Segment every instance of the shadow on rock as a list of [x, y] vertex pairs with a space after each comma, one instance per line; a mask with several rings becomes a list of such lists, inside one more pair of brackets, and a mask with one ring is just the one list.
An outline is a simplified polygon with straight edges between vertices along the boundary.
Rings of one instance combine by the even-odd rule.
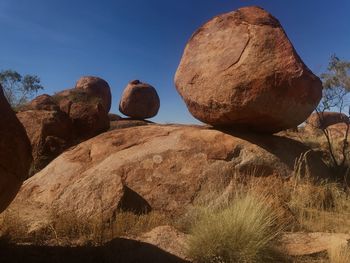
[[304, 168], [303, 175], [306, 175], [306, 173], [314, 177], [321, 178], [330, 178], [330, 172], [327, 166], [322, 159], [322, 154], [319, 152], [312, 151], [309, 147], [302, 143], [298, 141], [285, 137], [273, 134], [259, 133], [248, 132], [243, 130], [221, 129], [217, 129], [227, 134], [240, 138], [258, 146], [262, 148], [280, 159], [284, 163], [288, 166], [290, 170], [294, 170], [296, 162], [303, 154], [302, 165]]
[[5, 263], [78, 263], [119, 263], [158, 262], [181, 263], [188, 262], [153, 245], [146, 243], [134, 240], [122, 238], [116, 238], [103, 246], [97, 247], [71, 247], [49, 246], [21, 245], [16, 245], [0, 243], [0, 262]]

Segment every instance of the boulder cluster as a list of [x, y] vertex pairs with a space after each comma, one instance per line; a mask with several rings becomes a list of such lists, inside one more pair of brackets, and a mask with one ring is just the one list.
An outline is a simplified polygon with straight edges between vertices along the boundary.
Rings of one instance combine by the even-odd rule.
[[[86, 76], [79, 79], [74, 88], [68, 89], [57, 93], [52, 96], [45, 94], [37, 97], [27, 104], [21, 107], [17, 113], [18, 118], [25, 128], [32, 145], [32, 153], [34, 160], [32, 169], [29, 176], [39, 171], [65, 150], [70, 147], [106, 131], [112, 126], [114, 128], [122, 128], [128, 120], [121, 117], [115, 114], [110, 114], [111, 104], [112, 98], [109, 84], [104, 80], [100, 78], [91, 76]], [[121, 112], [130, 117], [139, 119], [150, 118], [157, 114], [159, 107], [159, 98], [155, 89], [151, 86], [137, 81], [132, 81], [126, 88], [120, 103], [121, 107]]]
[[120, 102], [120, 111], [133, 119], [123, 118], [118, 115], [109, 113], [112, 99], [110, 87], [106, 81], [98, 77], [86, 76], [79, 79], [74, 88], [64, 90], [51, 96], [46, 94], [41, 95], [19, 108], [17, 113], [14, 112], [4, 96], [2, 87], [0, 85], [0, 108], [1, 112], [0, 121], [0, 131], [2, 135], [0, 141], [0, 213], [4, 210], [16, 195], [23, 181], [41, 170], [59, 155], [70, 147], [96, 136], [110, 129], [111, 125], [115, 129], [149, 124], [144, 119], [153, 117], [157, 114], [160, 104], [156, 89], [150, 85], [136, 81], [130, 82], [124, 92]]
[[312, 113], [320, 101], [322, 93], [322, 85], [320, 79], [311, 72], [299, 57], [278, 20], [263, 9], [258, 7], [245, 7], [232, 12], [217, 16], [198, 29], [192, 36], [186, 47], [175, 77], [176, 88], [184, 100], [191, 114], [199, 120], [210, 125], [272, 133], [298, 126]]
[[[319, 176], [326, 170], [323, 162], [303, 144], [289, 139], [269, 135], [242, 133], [243, 130], [271, 133], [295, 127], [304, 121], [314, 110], [322, 96], [322, 83], [306, 66], [296, 52], [277, 19], [261, 8], [247, 7], [214, 18], [200, 28], [193, 34], [186, 47], [175, 77], [175, 85], [192, 115], [199, 120], [218, 128], [225, 128], [225, 132], [204, 126], [158, 125], [121, 130], [128, 127], [145, 125], [149, 123], [146, 119], [156, 116], [160, 106], [160, 99], [154, 87], [138, 80], [129, 81], [120, 99], [119, 110], [129, 119], [110, 113], [112, 97], [109, 84], [101, 78], [89, 76], [80, 78], [74, 88], [64, 90], [53, 95], [41, 95], [22, 107], [15, 115], [0, 89], [0, 130], [2, 135], [0, 139], [0, 212], [5, 208], [17, 193], [32, 164], [30, 175], [38, 173], [26, 181], [12, 206], [24, 207], [27, 225], [43, 226], [53, 219], [50, 209], [55, 206], [61, 213], [73, 211], [80, 217], [90, 218], [99, 210], [107, 222], [120, 210], [143, 212], [153, 209], [178, 213], [206, 188], [218, 183], [218, 177], [237, 171], [245, 175], [254, 169], [261, 175], [287, 175], [291, 173], [296, 159], [303, 153], [308, 152], [307, 159], [320, 161], [315, 166]], [[237, 136], [233, 135], [232, 129], [239, 129]], [[34, 218], [41, 215], [35, 225]], [[104, 132], [113, 129], [117, 131]]]

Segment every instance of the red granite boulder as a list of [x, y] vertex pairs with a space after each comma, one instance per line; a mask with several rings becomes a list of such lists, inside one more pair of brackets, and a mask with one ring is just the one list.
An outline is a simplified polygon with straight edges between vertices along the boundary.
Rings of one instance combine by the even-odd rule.
[[318, 77], [311, 72], [299, 57], [278, 20], [266, 11], [258, 7], [245, 7], [232, 12], [217, 16], [198, 29], [192, 36], [188, 42], [175, 76], [176, 87], [192, 115], [202, 122], [216, 126], [235, 127], [271, 133], [294, 127], [303, 122], [313, 111], [320, 101], [322, 94], [322, 84]]

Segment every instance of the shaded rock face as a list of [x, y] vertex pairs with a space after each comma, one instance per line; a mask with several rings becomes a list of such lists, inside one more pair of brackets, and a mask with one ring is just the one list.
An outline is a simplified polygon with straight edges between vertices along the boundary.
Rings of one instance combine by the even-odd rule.
[[[260, 176], [276, 175], [289, 176], [294, 166], [295, 159], [308, 150], [303, 144], [283, 137], [267, 135], [230, 134], [200, 126], [160, 125], [155, 124], [110, 131], [84, 142], [62, 154], [41, 171], [26, 181], [17, 197], [9, 209], [21, 210], [21, 218], [33, 231], [55, 221], [51, 214], [73, 213], [79, 217], [90, 218], [96, 216], [102, 217], [107, 222], [112, 219], [118, 210], [141, 211], [157, 210], [171, 213], [175, 215], [182, 212], [206, 189], [221, 183], [228, 184], [235, 174], [254, 174]], [[322, 162], [315, 168], [314, 175], [326, 170]]]
[[123, 114], [132, 118], [139, 119], [145, 119], [154, 117], [158, 112], [160, 105], [160, 100], [155, 88], [148, 84], [135, 80], [129, 83], [125, 89], [120, 100], [119, 109]]
[[346, 124], [349, 123], [349, 117], [346, 115], [342, 113], [336, 112], [324, 112], [320, 113], [312, 113], [306, 121], [306, 128], [315, 129], [324, 129], [332, 125], [342, 123]]
[[33, 166], [29, 176], [31, 176], [42, 169], [50, 162], [71, 145], [73, 137], [72, 136], [72, 123], [67, 114], [59, 110], [56, 104], [57, 110], [29, 110], [18, 112], [17, 116], [25, 128], [31, 143], [33, 159]]
[[6, 208], [16, 195], [24, 179], [27, 178], [30, 166], [32, 160], [30, 143], [22, 125], [16, 117], [16, 115], [11, 108], [4, 95], [2, 87], [0, 86], [0, 131], [1, 134], [0, 139], [0, 213]]
[[109, 122], [108, 113], [105, 109], [99, 102], [88, 104], [85, 102], [75, 102], [70, 105], [69, 110], [69, 117], [72, 119], [74, 131], [77, 138], [81, 140], [85, 140], [93, 137], [99, 134], [108, 130], [109, 128]]
[[[54, 97], [62, 111], [68, 115], [72, 121], [75, 137], [80, 139], [80, 141], [88, 139], [108, 130], [109, 124], [108, 112], [110, 108], [110, 100], [106, 99], [110, 93], [108, 83], [98, 78], [93, 78], [94, 81], [90, 82], [92, 77], [83, 77], [77, 82], [76, 88], [65, 90], [54, 95]], [[96, 85], [105, 83], [105, 86]], [[97, 94], [99, 91], [103, 91], [101, 94]]]
[[80, 89], [92, 96], [100, 98], [102, 101], [102, 103], [107, 112], [109, 112], [111, 107], [111, 93], [109, 85], [106, 81], [98, 77], [90, 76], [85, 76], [80, 78], [76, 84], [75, 88]]
[[175, 77], [176, 88], [184, 100], [189, 110], [193, 116], [202, 122], [216, 126], [224, 126], [242, 128], [271, 133], [294, 127], [303, 122], [312, 112], [319, 103], [322, 93], [322, 82], [307, 67], [299, 57], [285, 33], [278, 20], [264, 10], [258, 7], [245, 7], [232, 12], [215, 17], [196, 31], [187, 44]]
[[68, 247], [51, 245], [53, 246], [31, 245], [27, 244], [17, 245], [13, 244], [7, 245], [0, 244], [0, 262], [4, 263], [23, 262], [29, 263], [48, 262], [83, 263], [110, 262], [121, 263], [136, 263], [140, 262], [145, 263], [189, 263], [184, 254], [186, 236], [172, 228], [164, 226], [155, 229], [137, 239], [121, 238], [116, 238], [100, 246], [74, 246]]

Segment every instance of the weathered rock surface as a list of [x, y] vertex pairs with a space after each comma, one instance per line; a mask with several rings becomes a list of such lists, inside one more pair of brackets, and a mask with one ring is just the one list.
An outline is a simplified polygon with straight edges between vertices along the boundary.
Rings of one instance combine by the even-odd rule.
[[300, 232], [298, 233], [285, 233], [281, 239], [280, 250], [292, 256], [302, 256], [315, 254], [325, 252], [330, 249], [336, 246], [340, 246], [347, 245], [348, 241], [350, 241], [350, 234], [334, 233], [321, 233], [323, 232], [307, 233]]
[[6, 208], [16, 195], [24, 179], [27, 178], [30, 166], [32, 160], [30, 142], [22, 125], [8, 103], [4, 95], [2, 88], [0, 84], [0, 134], [1, 132], [0, 141], [0, 213]]
[[312, 112], [319, 103], [322, 93], [322, 82], [307, 67], [299, 57], [285, 33], [278, 20], [264, 10], [258, 7], [245, 7], [232, 12], [215, 17], [196, 31], [188, 42], [175, 76], [175, 82], [177, 89], [193, 116], [202, 122], [216, 126], [225, 126], [241, 128], [271, 133], [294, 127], [303, 122]]
[[[293, 168], [295, 160], [302, 153], [308, 150], [303, 144], [283, 137], [268, 135], [230, 134], [200, 126], [168, 125], [158, 125], [154, 124], [107, 132], [80, 144], [74, 148], [63, 153], [40, 172], [26, 181], [17, 197], [8, 210], [20, 211], [21, 218], [32, 230], [43, 227], [63, 214], [72, 212], [79, 217], [90, 218], [97, 215], [107, 221], [113, 218], [114, 214], [121, 209], [139, 211], [147, 208], [177, 214], [185, 210], [205, 188], [225, 182], [236, 174], [253, 174], [259, 176], [277, 175], [289, 176]], [[317, 175], [326, 170], [324, 164], [316, 158], [312, 172]], [[52, 214], [58, 215], [52, 218]]]
[[106, 81], [98, 77], [90, 76], [85, 76], [80, 78], [76, 84], [75, 88], [79, 90], [80, 89], [82, 90], [93, 97], [101, 98], [102, 102], [102, 103], [105, 108], [107, 112], [109, 112], [111, 107], [111, 93], [109, 85]]
[[318, 113], [312, 113], [306, 121], [306, 128], [313, 129], [324, 129], [332, 125], [334, 125], [340, 123], [345, 123], [343, 124], [349, 123], [349, 117], [346, 115], [342, 113], [336, 112], [322, 112]]
[[119, 109], [123, 114], [132, 118], [139, 119], [145, 119], [154, 117], [158, 112], [160, 105], [160, 100], [155, 88], [148, 84], [140, 82], [139, 80], [134, 80], [129, 83], [125, 89], [120, 100]]
[[18, 112], [17, 116], [24, 127], [30, 140], [32, 148], [33, 164], [30, 176], [42, 169], [50, 162], [70, 146], [72, 143], [73, 136], [72, 131], [73, 130], [71, 121], [67, 114], [59, 110], [58, 106], [56, 105], [57, 108], [53, 107], [49, 106], [44, 108], [39, 106], [37, 110], [29, 110]]

